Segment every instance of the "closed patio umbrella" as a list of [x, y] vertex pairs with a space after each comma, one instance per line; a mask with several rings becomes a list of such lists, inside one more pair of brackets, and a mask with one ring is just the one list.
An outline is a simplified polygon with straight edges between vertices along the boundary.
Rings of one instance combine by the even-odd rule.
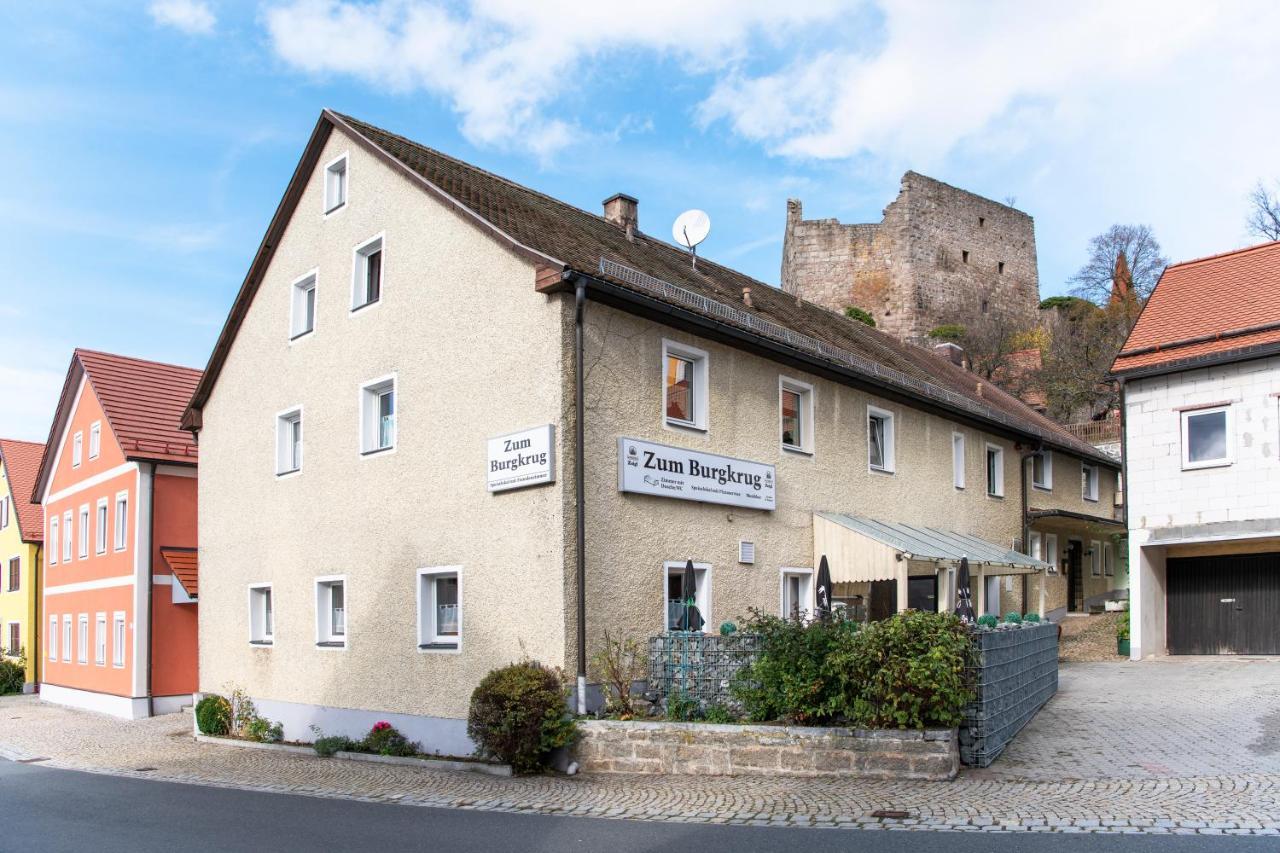
[[962, 557], [957, 575], [956, 602], [955, 613], [967, 624], [972, 624], [975, 620], [972, 598], [970, 572], [967, 557]]
[[832, 611], [831, 599], [832, 585], [831, 576], [827, 558], [824, 554], [820, 560], [816, 583], [816, 615], [821, 621], [830, 618]]
[[678, 629], [685, 631], [702, 631], [704, 621], [696, 604], [696, 575], [694, 565], [690, 558], [687, 563], [682, 576], [681, 590], [683, 605], [683, 612], [678, 624]]

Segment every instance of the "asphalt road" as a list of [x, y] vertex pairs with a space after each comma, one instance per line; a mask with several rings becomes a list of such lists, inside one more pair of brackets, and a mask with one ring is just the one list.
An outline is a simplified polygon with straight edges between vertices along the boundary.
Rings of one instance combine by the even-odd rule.
[[841, 829], [775, 828], [666, 823], [514, 814], [390, 805], [155, 782], [23, 765], [0, 760], [0, 851], [77, 851], [145, 853], [188, 849], [226, 851], [446, 851], [453, 853], [505, 851], [697, 851], [701, 853], [745, 853], [774, 850], [894, 853], [1040, 851], [1275, 851], [1276, 838], [1145, 837], [864, 831]]

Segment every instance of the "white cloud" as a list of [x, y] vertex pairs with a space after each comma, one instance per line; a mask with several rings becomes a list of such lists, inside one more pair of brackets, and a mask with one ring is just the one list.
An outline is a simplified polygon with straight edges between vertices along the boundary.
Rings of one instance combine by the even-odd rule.
[[216, 17], [208, 4], [202, 0], [154, 0], [149, 7], [149, 13], [156, 25], [172, 27], [190, 35], [207, 35], [212, 33], [216, 24]]

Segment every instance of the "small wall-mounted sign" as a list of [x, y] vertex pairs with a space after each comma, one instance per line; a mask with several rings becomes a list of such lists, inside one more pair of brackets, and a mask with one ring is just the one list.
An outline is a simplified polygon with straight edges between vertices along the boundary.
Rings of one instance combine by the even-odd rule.
[[506, 435], [487, 439], [487, 487], [490, 492], [496, 492], [555, 482], [554, 437], [554, 425], [549, 424]]

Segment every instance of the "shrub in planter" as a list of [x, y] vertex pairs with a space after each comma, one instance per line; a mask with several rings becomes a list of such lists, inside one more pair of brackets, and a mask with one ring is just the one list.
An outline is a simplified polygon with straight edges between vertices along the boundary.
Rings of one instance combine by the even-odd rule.
[[1023, 622], [1034, 624], [1041, 622], [1041, 618], [1039, 614], [1031, 611], [1023, 616]]
[[986, 628], [995, 628], [998, 624], [998, 620], [996, 616], [988, 614], [977, 617], [976, 623], [978, 626]]
[[230, 702], [224, 697], [214, 694], [204, 696], [196, 705], [195, 713], [198, 729], [202, 734], [214, 736], [225, 736], [230, 732], [232, 721], [232, 707]]
[[1020, 614], [1011, 611], [1011, 612], [1005, 614], [1003, 620], [1006, 624], [1015, 625], [1019, 625], [1023, 621]]
[[571, 744], [577, 737], [576, 723], [567, 713], [563, 681], [559, 672], [534, 661], [524, 661], [491, 671], [476, 688], [471, 698], [467, 730], [481, 756], [510, 764], [516, 773], [530, 773], [544, 768], [552, 750]]
[[731, 689], [734, 696], [742, 705], [745, 717], [754, 723], [778, 719], [806, 725], [814, 725], [829, 721], [841, 712], [841, 681], [829, 666], [829, 658], [842, 639], [857, 634], [860, 623], [837, 618], [806, 623], [800, 620], [784, 619], [753, 610], [744, 630], [760, 636], [759, 652], [754, 662], [738, 672]]
[[359, 746], [349, 738], [341, 735], [318, 736], [312, 745], [316, 753], [323, 757], [330, 757], [340, 751], [350, 751]]
[[830, 664], [840, 680], [842, 714], [856, 725], [872, 728], [899, 728], [954, 727], [961, 722], [964, 708], [974, 696], [967, 669], [975, 660], [976, 653], [967, 628], [956, 615], [907, 610], [883, 621], [870, 623], [864, 629], [841, 638], [840, 648], [832, 654]]
[[372, 728], [360, 745], [363, 751], [385, 756], [409, 757], [421, 753], [421, 747], [419, 743], [410, 741], [387, 721], [378, 721]]
[[1118, 640], [1130, 640], [1130, 616], [1128, 610], [1122, 612], [1117, 621], [1116, 632]]
[[255, 716], [246, 723], [242, 735], [247, 739], [262, 743], [280, 743], [283, 739], [283, 727], [281, 723], [273, 723], [269, 720], [260, 716]]

